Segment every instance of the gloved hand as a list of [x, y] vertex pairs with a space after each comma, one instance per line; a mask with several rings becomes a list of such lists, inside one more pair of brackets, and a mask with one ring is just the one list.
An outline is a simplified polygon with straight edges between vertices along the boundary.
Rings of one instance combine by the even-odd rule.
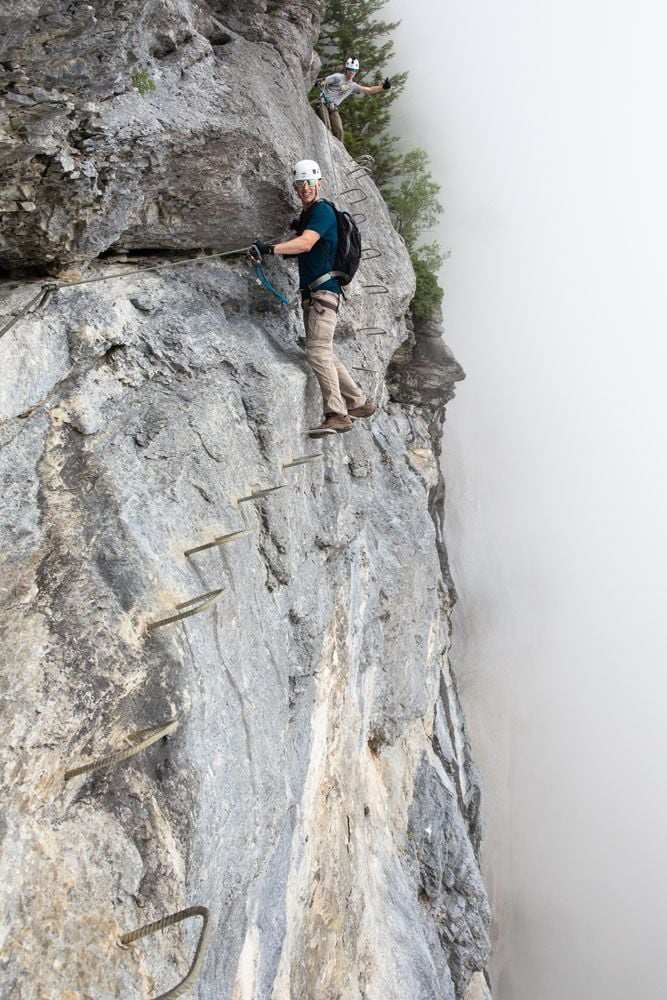
[[274, 254], [274, 246], [258, 239], [253, 242], [253, 247], [261, 256], [272, 255]]
[[383, 89], [386, 90], [390, 89], [392, 85], [391, 81], [387, 76], [384, 81], [382, 85]]
[[297, 217], [290, 221], [289, 225], [289, 229], [293, 231], [298, 232], [300, 225], [300, 217]]

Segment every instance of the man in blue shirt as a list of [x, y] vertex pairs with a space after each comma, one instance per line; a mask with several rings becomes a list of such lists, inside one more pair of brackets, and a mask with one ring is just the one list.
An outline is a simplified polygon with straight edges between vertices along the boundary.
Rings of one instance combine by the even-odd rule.
[[319, 200], [322, 183], [320, 168], [314, 160], [302, 160], [296, 164], [293, 173], [293, 186], [302, 205], [295, 238], [273, 245], [257, 241], [254, 245], [261, 254], [298, 255], [299, 275], [303, 306], [307, 359], [318, 380], [323, 397], [324, 417], [322, 424], [309, 433], [315, 437], [348, 431], [353, 425], [353, 418], [369, 417], [375, 408], [333, 352], [333, 340], [341, 294], [340, 283], [333, 274], [338, 244], [336, 216], [330, 205]]

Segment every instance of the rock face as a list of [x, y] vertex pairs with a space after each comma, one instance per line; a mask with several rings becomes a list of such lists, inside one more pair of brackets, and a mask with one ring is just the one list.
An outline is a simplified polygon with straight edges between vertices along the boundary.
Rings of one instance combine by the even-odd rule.
[[287, 207], [290, 183], [281, 166], [298, 158], [303, 137], [316, 130], [304, 93], [304, 82], [318, 71], [312, 48], [319, 27], [320, 4], [308, 2], [233, 4], [225, 1], [190, 3], [185, 0], [95, 0], [91, 3], [56, 0], [11, 0], [0, 16], [0, 30], [5, 40], [3, 133], [0, 156], [2, 170], [0, 268], [51, 267], [95, 256], [122, 238], [123, 246], [168, 248], [241, 245]]
[[[413, 331], [405, 315], [414, 287], [407, 254], [369, 177], [355, 181], [364, 193], [364, 244], [381, 248], [383, 256], [362, 266], [338, 322], [339, 351], [380, 406], [375, 418], [332, 440], [309, 441], [302, 432], [320, 418], [319, 390], [304, 361], [301, 318], [258, 286], [244, 259], [203, 260], [151, 273], [128, 273], [167, 260], [166, 251], [243, 246], [259, 231], [277, 235], [294, 213], [289, 167], [294, 158], [311, 154], [325, 166], [330, 195], [349, 186], [354, 165], [334, 139], [331, 162], [322, 128], [305, 101], [321, 7], [312, 3], [67, 3], [14, 3], [2, 16], [11, 43], [5, 163], [17, 192], [3, 237], [5, 268], [56, 270], [78, 261], [68, 280], [109, 276], [111, 280], [62, 288], [0, 338], [0, 449], [3, 654], [2, 972], [6, 996], [139, 999], [167, 991], [185, 975], [199, 932], [194, 920], [120, 949], [119, 935], [189, 905], [205, 905], [212, 912], [212, 938], [193, 992], [203, 1000], [469, 1000], [489, 996], [482, 973], [488, 949], [488, 908], [477, 861], [480, 792], [448, 657], [452, 595], [442, 534], [443, 483], [437, 458], [445, 405], [462, 373], [444, 347], [441, 328]], [[129, 746], [127, 735], [176, 718], [177, 732], [124, 762], [64, 781], [65, 771]], [[16, 315], [39, 288], [39, 282], [6, 278], [2, 313]], [[152, 629], [184, 603], [221, 588], [229, 591], [200, 614]], [[294, 265], [277, 259], [267, 265], [274, 286], [294, 292]], [[90, 261], [94, 255], [118, 246], [162, 251], [158, 256]], [[159, 88], [142, 98], [127, 80], [143, 69]], [[246, 496], [277, 485], [282, 489], [246, 502]], [[199, 547], [242, 530], [230, 543]], [[379, 283], [389, 292], [377, 295], [362, 286]]]

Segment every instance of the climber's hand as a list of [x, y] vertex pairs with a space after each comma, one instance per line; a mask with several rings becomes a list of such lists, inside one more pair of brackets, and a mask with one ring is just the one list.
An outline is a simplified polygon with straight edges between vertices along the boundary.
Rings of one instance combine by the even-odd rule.
[[392, 85], [391, 81], [387, 76], [384, 81], [382, 85], [382, 89], [386, 90], [390, 89]]
[[273, 255], [274, 253], [274, 246], [258, 239], [254, 241], [252, 246], [257, 252], [260, 256]]

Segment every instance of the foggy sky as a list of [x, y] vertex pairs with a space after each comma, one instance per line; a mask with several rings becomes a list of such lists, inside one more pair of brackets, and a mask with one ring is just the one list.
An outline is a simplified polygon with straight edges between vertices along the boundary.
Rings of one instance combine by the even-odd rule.
[[391, 0], [384, 14], [401, 18], [395, 68], [411, 71], [407, 89], [397, 108], [397, 129], [409, 145], [428, 149], [447, 211], [436, 235], [453, 256], [444, 266], [446, 340], [468, 375], [447, 411], [445, 464], [448, 492], [448, 546], [460, 598], [455, 621], [454, 656], [487, 793], [486, 869], [496, 916], [496, 1000], [665, 1000], [667, 989], [663, 958], [667, 886], [664, 716], [667, 690], [665, 624], [665, 371], [667, 243], [666, 8], [656, 2], [511, 0], [507, 3]]

